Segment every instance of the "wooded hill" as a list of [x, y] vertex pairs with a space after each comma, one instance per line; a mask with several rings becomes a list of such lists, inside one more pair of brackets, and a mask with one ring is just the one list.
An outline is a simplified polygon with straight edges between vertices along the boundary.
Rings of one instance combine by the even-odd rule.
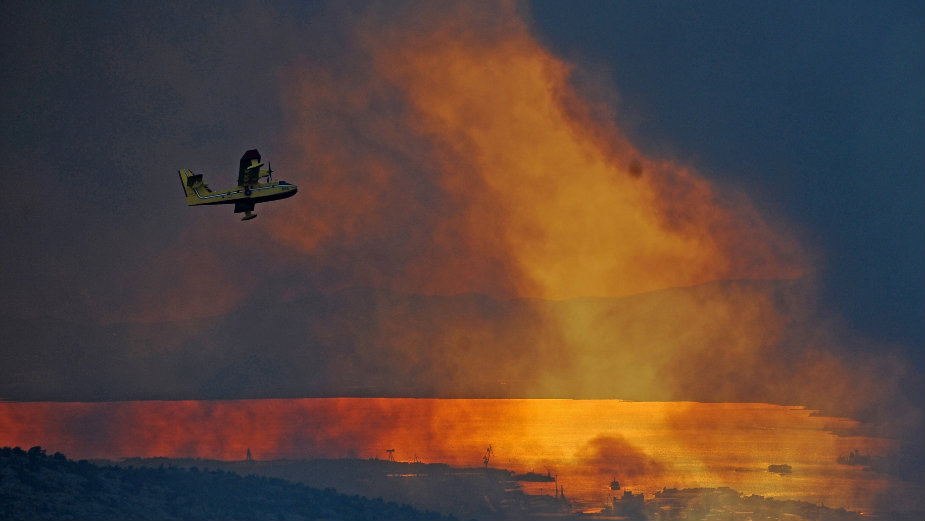
[[170, 519], [329, 520], [443, 520], [441, 514], [381, 500], [340, 494], [331, 489], [320, 490], [276, 478], [245, 476], [219, 470], [186, 469], [173, 467], [146, 468], [99, 466], [84, 460], [72, 461], [59, 453], [49, 456], [39, 446], [27, 450], [5, 447], [0, 450], [0, 519], [64, 519], [125, 520]]

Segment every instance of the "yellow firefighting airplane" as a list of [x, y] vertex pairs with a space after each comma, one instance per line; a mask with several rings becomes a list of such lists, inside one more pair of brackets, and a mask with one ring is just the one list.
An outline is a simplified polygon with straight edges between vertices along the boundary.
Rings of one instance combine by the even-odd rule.
[[[259, 169], [264, 165], [260, 161], [261, 157], [257, 149], [245, 151], [240, 161], [238, 186], [226, 191], [214, 192], [202, 180], [202, 174], [195, 174], [189, 169], [179, 169], [179, 174], [187, 199], [188, 206], [224, 204], [235, 204], [234, 213], [246, 213], [242, 220], [248, 220], [258, 217], [254, 210], [256, 204], [290, 197], [296, 194], [297, 186], [281, 180], [272, 183], [271, 177], [273, 172], [271, 167], [267, 170]], [[267, 178], [267, 183], [261, 183], [260, 178]]]

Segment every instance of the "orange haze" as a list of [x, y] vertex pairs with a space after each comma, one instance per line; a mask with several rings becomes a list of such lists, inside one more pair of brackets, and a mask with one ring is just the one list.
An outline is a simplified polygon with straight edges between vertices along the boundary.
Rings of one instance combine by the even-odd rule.
[[290, 72], [293, 84], [286, 98], [292, 112], [292, 143], [299, 156], [289, 162], [306, 166], [300, 204], [287, 207], [287, 219], [272, 229], [277, 238], [303, 252], [351, 263], [338, 274], [340, 284], [383, 287], [432, 294], [479, 292], [504, 297], [569, 298], [579, 296], [618, 296], [721, 279], [795, 278], [806, 270], [800, 249], [788, 235], [769, 225], [743, 196], [721, 190], [688, 167], [669, 160], [644, 156], [613, 124], [610, 108], [580, 95], [573, 83], [572, 66], [547, 51], [532, 35], [512, 4], [433, 6], [426, 3], [390, 16], [378, 11], [354, 23], [354, 44], [344, 64], [311, 63]]
[[[328, 13], [339, 36], [282, 72], [288, 149], [272, 162], [301, 188], [298, 197], [272, 206], [275, 218], [241, 226], [223, 220], [185, 234], [150, 267], [151, 288], [134, 318], [152, 320], [217, 314], [267, 295], [296, 298], [303, 289], [329, 294], [348, 286], [433, 295], [480, 293], [500, 299], [537, 298], [557, 301], [531, 307], [473, 300], [469, 321], [450, 311], [389, 308], [388, 298], [368, 299], [310, 330], [317, 338], [287, 338], [254, 350], [276, 373], [319, 370], [316, 379], [372, 387], [398, 373], [431, 396], [506, 396], [492, 391], [514, 382], [521, 396], [795, 403], [859, 419], [893, 422], [891, 434], [901, 436], [922, 421], [903, 387], [910, 373], [904, 359], [871, 348], [847, 349], [838, 325], [817, 311], [810, 278], [812, 256], [781, 223], [770, 221], [745, 195], [720, 186], [673, 158], [654, 157], [637, 147], [617, 125], [620, 118], [611, 102], [593, 97], [573, 65], [550, 52], [532, 34], [516, 2], [388, 4], [359, 8], [331, 6]], [[240, 457], [249, 445], [261, 457], [292, 455], [380, 455], [387, 448], [457, 463], [476, 461], [488, 443], [498, 444], [500, 454], [524, 453], [511, 461], [542, 464], [529, 458], [536, 431], [579, 419], [556, 417], [535, 425], [522, 420], [527, 404], [505, 411], [503, 430], [470, 430], [481, 413], [477, 402], [439, 408], [429, 401], [415, 402], [413, 415], [426, 423], [406, 423], [398, 401], [183, 402], [132, 404], [3, 404], [3, 429], [16, 444], [50, 439], [54, 449], [88, 455], [189, 455], [225, 458]], [[594, 467], [616, 455], [641, 472], [660, 476], [676, 464], [642, 440], [603, 429], [548, 441], [550, 462], [576, 458]], [[702, 447], [681, 436], [671, 450], [716, 451], [756, 433], [745, 424], [717, 429]], [[775, 463], [757, 447], [738, 453], [742, 466]], [[371, 409], [393, 421], [383, 430], [357, 429]], [[690, 453], [680, 458], [697, 468], [695, 482], [715, 471]], [[274, 397], [274, 380], [268, 377], [250, 391]], [[825, 459], [837, 456], [835, 438], [826, 438]], [[800, 444], [787, 447], [786, 455], [802, 453]], [[499, 318], [504, 308], [527, 311]], [[315, 315], [292, 319], [314, 325]], [[665, 416], [668, 404], [651, 408]]]
[[[811, 256], [781, 224], [760, 213], [745, 195], [719, 186], [673, 158], [654, 157], [637, 147], [619, 127], [614, 103], [591, 95], [586, 77], [535, 39], [517, 2], [463, 3], [410, 3], [327, 8], [333, 39], [316, 50], [307, 36], [304, 56], [282, 72], [288, 146], [276, 164], [301, 189], [298, 197], [271, 207], [275, 218], [233, 228], [224, 217], [214, 227], [188, 231], [150, 267], [154, 281], [134, 318], [152, 320], [217, 314], [280, 297], [294, 299], [310, 290], [328, 294], [345, 287], [387, 288], [403, 292], [446, 295], [473, 292], [500, 298], [539, 298], [559, 301], [527, 314], [502, 321], [493, 310], [507, 306], [488, 303], [468, 320], [459, 314], [389, 308], [388, 299], [362, 302], [369, 314], [353, 310], [310, 329], [326, 333], [310, 341], [324, 350], [309, 352], [302, 338], [279, 339], [279, 359], [323, 368], [326, 380], [375, 389], [378, 381], [409, 370], [425, 396], [504, 396], [770, 402], [803, 405], [865, 420], [893, 420], [892, 434], [900, 435], [922, 420], [903, 389], [910, 376], [905, 359], [869, 347], [838, 332], [842, 326], [818, 311], [811, 280]], [[684, 291], [665, 290], [727, 280], [768, 282], [703, 285]], [[581, 297], [622, 297], [648, 292], [636, 299], [601, 301]], [[273, 382], [268, 380], [258, 396], [274, 396]]]
[[[278, 400], [80, 403], [0, 403], [0, 445], [41, 446], [76, 458], [183, 457], [241, 460], [249, 448], [257, 459], [370, 457], [385, 458], [390, 448], [398, 461], [446, 462], [458, 466], [478, 467], [489, 444], [493, 447], [492, 467], [555, 473], [574, 494], [592, 497], [615, 476], [627, 487], [652, 493], [664, 486], [732, 486], [742, 492], [821, 500], [830, 505], [859, 506], [893, 482], [857, 469], [834, 464], [837, 457], [855, 449], [880, 455], [894, 446], [890, 441], [876, 438], [834, 435], [830, 429], [851, 430], [859, 425], [849, 420], [819, 416], [806, 409], [760, 404], [645, 403], [608, 400], [463, 400], [341, 398]], [[768, 464], [792, 463], [795, 474], [786, 480], [766, 471]]]

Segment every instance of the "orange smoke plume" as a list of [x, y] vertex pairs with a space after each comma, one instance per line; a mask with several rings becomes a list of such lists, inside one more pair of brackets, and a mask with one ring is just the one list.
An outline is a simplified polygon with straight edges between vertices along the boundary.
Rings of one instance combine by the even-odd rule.
[[621, 435], [616, 434], [608, 435], [601, 434], [591, 439], [577, 451], [576, 457], [580, 462], [581, 467], [592, 469], [596, 473], [605, 475], [610, 474], [637, 479], [644, 478], [656, 480], [663, 479], [667, 469], [664, 464], [646, 454], [631, 444]]
[[356, 23], [354, 43], [337, 66], [313, 63], [291, 72], [294, 86], [286, 97], [293, 112], [293, 146], [299, 150], [309, 202], [292, 208], [288, 224], [273, 230], [279, 239], [311, 255], [330, 256], [351, 266], [331, 267], [340, 285], [370, 285], [416, 292], [446, 294], [474, 291], [503, 297], [522, 296], [556, 299], [593, 295], [618, 296], [721, 279], [795, 278], [805, 270], [801, 252], [793, 240], [769, 226], [744, 198], [723, 192], [691, 169], [667, 160], [646, 157], [614, 126], [594, 116], [599, 104], [581, 97], [571, 83], [571, 66], [541, 47], [512, 5], [504, 3], [479, 6], [430, 7], [425, 3], [389, 17], [378, 11]]
[[[287, 208], [287, 224], [272, 230], [276, 239], [311, 257], [328, 288], [367, 286], [430, 294], [482, 293], [500, 298], [531, 297], [561, 301], [586, 296], [619, 297], [651, 292], [631, 304], [570, 301], [544, 309], [540, 328], [524, 328], [522, 336], [445, 316], [432, 338], [383, 320], [377, 345], [390, 345], [433, 386], [435, 395], [471, 396], [491, 383], [522, 379], [521, 395], [655, 399], [748, 400], [820, 406], [869, 419], [878, 403], [895, 402], [906, 411], [908, 403], [896, 389], [878, 390], [866, 356], [852, 362], [841, 355], [842, 335], [826, 333], [807, 279], [798, 284], [717, 284], [680, 292], [656, 291], [724, 280], [796, 279], [811, 272], [810, 254], [779, 224], [768, 221], [743, 194], [724, 189], [691, 168], [670, 159], [647, 156], [617, 127], [607, 104], [580, 91], [572, 66], [550, 52], [533, 36], [516, 3], [438, 5], [418, 3], [393, 9], [374, 6], [361, 13], [344, 13], [347, 42], [335, 57], [311, 59], [288, 72], [291, 86], [284, 96], [291, 113], [292, 158], [288, 162], [304, 165], [305, 204]], [[880, 365], [905, 379], [901, 364], [885, 360]], [[481, 352], [511, 363], [479, 364]], [[438, 354], [423, 352], [438, 345]]]
[[[139, 314], [162, 319], [184, 317], [187, 307], [223, 306], [214, 315], [246, 303], [250, 293], [280, 286], [298, 297], [298, 283], [324, 294], [349, 286], [385, 288], [406, 292], [445, 295], [473, 292], [500, 298], [535, 297], [557, 302], [504, 302], [464, 298], [441, 307], [430, 301], [363, 294], [326, 315], [313, 308], [289, 321], [305, 326], [261, 351], [268, 368], [247, 387], [234, 387], [228, 378], [212, 378], [225, 397], [331, 395], [342, 391], [345, 382], [380, 396], [617, 398], [643, 400], [756, 401], [805, 405], [870, 419], [884, 402], [910, 414], [895, 430], [922, 423], [897, 384], [879, 386], [883, 373], [909, 380], [900, 360], [849, 359], [832, 354], [841, 337], [812, 324], [814, 299], [796, 282], [702, 284], [710, 281], [794, 279], [809, 271], [807, 255], [791, 236], [761, 215], [745, 196], [722, 189], [691, 168], [670, 159], [646, 156], [602, 111], [613, 110], [579, 92], [572, 66], [542, 47], [513, 3], [437, 5], [369, 6], [358, 14], [333, 6], [343, 39], [286, 71], [289, 148], [278, 161], [289, 166], [285, 178], [300, 185], [299, 197], [274, 207], [277, 219], [255, 223], [266, 234], [224, 229], [216, 242], [209, 231], [191, 231], [151, 269], [153, 281], [185, 280], [179, 294], [157, 290]], [[613, 438], [600, 438], [583, 449], [589, 462], [602, 454], [627, 454]], [[206, 244], [214, 261], [186, 273]], [[632, 299], [582, 299], [577, 297], [622, 297], [644, 293]], [[255, 342], [232, 354], [253, 353]], [[446, 421], [439, 432], [452, 432], [454, 422]], [[330, 443], [349, 443], [332, 432]], [[379, 441], [359, 440], [357, 446], [372, 446]], [[279, 275], [283, 284], [262, 284]], [[253, 252], [242, 256], [241, 243]]]

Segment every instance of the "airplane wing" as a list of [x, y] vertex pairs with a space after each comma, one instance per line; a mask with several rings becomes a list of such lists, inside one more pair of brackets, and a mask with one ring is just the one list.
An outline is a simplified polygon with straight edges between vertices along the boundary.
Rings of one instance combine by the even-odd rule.
[[257, 149], [252, 149], [246, 151], [240, 160], [238, 184], [240, 186], [256, 183], [259, 179], [260, 172], [259, 167], [263, 165], [260, 162], [261, 157]]

